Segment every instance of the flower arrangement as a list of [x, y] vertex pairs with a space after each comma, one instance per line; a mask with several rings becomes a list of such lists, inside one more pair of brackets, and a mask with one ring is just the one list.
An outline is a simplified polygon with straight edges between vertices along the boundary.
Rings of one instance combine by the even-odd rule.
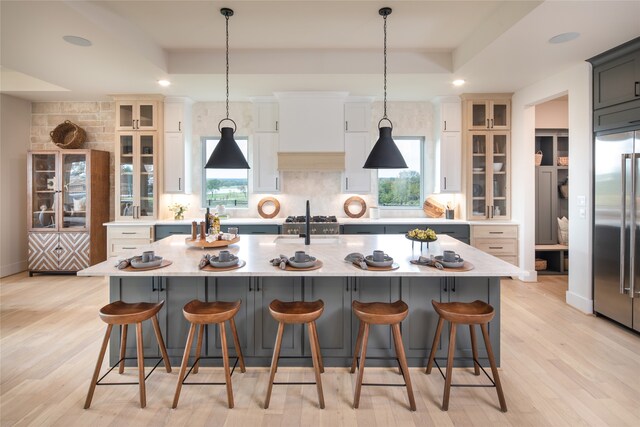
[[184, 204], [176, 202], [169, 205], [168, 209], [172, 212], [174, 213], [174, 218], [175, 220], [179, 220], [184, 219], [184, 212], [188, 209], [189, 205], [190, 204]]

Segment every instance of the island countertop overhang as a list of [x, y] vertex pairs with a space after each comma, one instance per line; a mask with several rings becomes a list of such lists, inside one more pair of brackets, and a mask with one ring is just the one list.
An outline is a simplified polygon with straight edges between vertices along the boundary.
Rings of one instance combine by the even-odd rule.
[[[222, 276], [250, 277], [287, 276], [364, 277], [368, 276], [433, 277], [493, 277], [516, 276], [522, 273], [520, 269], [502, 260], [445, 235], [439, 235], [437, 241], [430, 243], [428, 250], [425, 242], [421, 253], [419, 241], [413, 244], [402, 235], [356, 235], [312, 236], [310, 246], [305, 246], [303, 242], [284, 235], [242, 235], [239, 242], [226, 248], [199, 249], [185, 245], [185, 235], [173, 235], [148, 245], [144, 250], [153, 250], [158, 255], [172, 261], [171, 265], [160, 269], [141, 271], [128, 271], [118, 270], [115, 266], [117, 259], [124, 257], [111, 257], [105, 261], [78, 272], [78, 276]], [[470, 271], [438, 270], [434, 268], [411, 264], [409, 260], [416, 259], [420, 256], [441, 255], [444, 250], [453, 250], [475, 267]], [[399, 266], [397, 270], [383, 271], [362, 270], [343, 260], [346, 255], [353, 252], [369, 255], [376, 249], [384, 250]], [[271, 265], [268, 261], [281, 254], [292, 256], [297, 250], [303, 250], [323, 262], [322, 268], [310, 271], [284, 271]], [[198, 267], [198, 262], [204, 253], [216, 254], [222, 249], [228, 249], [247, 264], [239, 269], [221, 272], [202, 271]], [[139, 250], [125, 256], [140, 255]]]

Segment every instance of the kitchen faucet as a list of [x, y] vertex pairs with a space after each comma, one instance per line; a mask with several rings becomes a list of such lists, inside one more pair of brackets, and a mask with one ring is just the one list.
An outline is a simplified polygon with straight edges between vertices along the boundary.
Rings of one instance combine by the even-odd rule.
[[306, 202], [306, 207], [305, 228], [305, 232], [304, 234], [300, 234], [299, 237], [305, 237], [305, 245], [310, 245], [310, 203], [308, 199]]

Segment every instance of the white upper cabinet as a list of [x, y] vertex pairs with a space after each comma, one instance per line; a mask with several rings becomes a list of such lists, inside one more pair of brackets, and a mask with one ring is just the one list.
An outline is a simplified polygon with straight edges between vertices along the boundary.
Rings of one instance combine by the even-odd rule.
[[346, 92], [284, 92], [275, 94], [279, 101], [279, 115], [280, 119], [279, 128], [279, 151], [303, 153], [316, 152], [344, 152], [344, 103], [346, 96]]
[[191, 108], [192, 102], [189, 98], [175, 97], [165, 99], [164, 108], [164, 128], [163, 173], [164, 193], [191, 194]]
[[279, 110], [277, 102], [254, 102], [254, 132], [278, 132], [279, 128]]
[[347, 102], [344, 106], [344, 113], [345, 121], [344, 132], [368, 132], [371, 124], [371, 104], [368, 102]]
[[342, 184], [343, 192], [350, 193], [369, 193], [371, 190], [371, 177], [372, 171], [368, 169], [363, 169], [363, 166], [369, 153], [371, 146], [370, 136], [368, 132], [350, 132], [345, 134], [345, 170]]
[[165, 102], [164, 113], [164, 126], [165, 132], [184, 132], [184, 125], [185, 117], [184, 119], [185, 108], [184, 103], [180, 102]]
[[279, 192], [281, 187], [281, 178], [278, 169], [278, 159], [277, 155], [278, 147], [278, 134], [274, 132], [256, 132], [253, 136], [253, 159], [252, 163], [253, 183], [253, 192], [258, 193], [270, 193]]
[[158, 109], [159, 102], [155, 100], [138, 100], [116, 99], [116, 130], [120, 131], [141, 130], [146, 131], [158, 129]]
[[461, 144], [462, 140], [460, 132], [442, 132], [440, 138], [440, 153], [439, 158], [440, 162], [439, 187], [440, 193], [457, 193], [462, 191], [461, 167], [462, 151]]
[[458, 102], [443, 102], [441, 105], [441, 121], [440, 125], [443, 132], [461, 132], [461, 104], [458, 100]]

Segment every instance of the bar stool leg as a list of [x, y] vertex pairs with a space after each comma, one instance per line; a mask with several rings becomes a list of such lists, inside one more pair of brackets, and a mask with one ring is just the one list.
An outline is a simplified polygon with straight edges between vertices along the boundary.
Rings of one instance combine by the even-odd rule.
[[122, 324], [120, 330], [121, 328], [121, 336], [120, 353], [120, 357], [121, 361], [119, 365], [119, 369], [118, 370], [119, 374], [123, 374], [124, 373], [125, 363], [124, 359], [126, 355], [126, 347], [128, 324]]
[[324, 373], [324, 366], [320, 348], [318, 335], [317, 328], [315, 321], [314, 321], [310, 323], [313, 329], [314, 337], [315, 337], [314, 341], [316, 349], [316, 352], [318, 356], [319, 367], [321, 373]]
[[361, 319], [359, 322], [359, 326], [357, 338], [355, 347], [354, 351], [354, 355], [352, 363], [350, 372], [353, 373], [355, 372], [357, 363], [357, 359], [359, 355], [361, 348], [364, 330], [364, 323]]
[[395, 324], [391, 325], [396, 346], [396, 350], [400, 363], [401, 368], [405, 381], [411, 410], [414, 411], [416, 410], [416, 405], [413, 392], [412, 385], [409, 372], [405, 353], [401, 335], [399, 322]]
[[284, 328], [284, 323], [279, 322], [275, 346], [271, 365], [270, 376], [264, 407], [266, 409], [269, 407], [270, 399], [274, 380], [277, 367], [282, 339]]
[[177, 406], [180, 395], [183, 380], [185, 376], [188, 363], [189, 355], [191, 347], [195, 333], [196, 328], [196, 324], [191, 323], [182, 361], [177, 384], [173, 402], [172, 407], [174, 410]]
[[84, 407], [84, 409], [88, 409], [90, 407], [92, 399], [98, 379], [101, 367], [103, 362], [104, 356], [106, 351], [113, 326], [112, 324], [108, 324], [106, 332], [103, 341], [96, 364], [88, 392]]
[[204, 324], [200, 324], [198, 327], [198, 336], [196, 345], [195, 356], [195, 362], [193, 370], [193, 373], [196, 374], [198, 373], [200, 363], [199, 358], [201, 354], [201, 352], [203, 337], [205, 326]]
[[157, 315], [152, 317], [153, 326], [157, 341], [161, 351], [167, 373], [171, 373], [171, 366], [169, 358], [166, 349], [165, 345], [160, 329], [158, 320]]
[[309, 335], [310, 346], [311, 350], [317, 389], [320, 408], [324, 410], [325, 406], [322, 386], [321, 379], [321, 373], [320, 368], [319, 353], [317, 345], [317, 339], [316, 332], [312, 321], [311, 323], [307, 323]]
[[471, 341], [472, 349], [472, 353], [474, 360], [473, 367], [474, 365], [474, 375], [478, 376], [479, 374], [480, 376], [480, 370], [478, 364], [474, 362], [478, 359], [477, 342], [476, 338], [475, 329], [473, 324], [469, 325]]
[[489, 336], [487, 328], [487, 324], [481, 324], [482, 333], [484, 339], [493, 376], [500, 404], [501, 412], [507, 412], [507, 407], [500, 380], [494, 357], [494, 356]]
[[354, 404], [353, 406], [356, 410], [359, 406], [359, 403], [364, 371], [369, 331], [369, 324], [361, 321], [361, 324], [364, 323], [364, 328], [362, 340], [362, 348], [360, 358], [360, 363], [354, 397]]
[[227, 388], [228, 405], [231, 410], [234, 406], [234, 402], [232, 385], [230, 371], [228, 351], [227, 343], [225, 325], [223, 321], [219, 325], [223, 358], [223, 362], [225, 374], [226, 390]]
[[426, 374], [430, 374], [432, 370], [433, 364], [437, 350], [437, 348], [440, 338], [444, 322], [444, 319], [440, 316], [437, 327], [432, 346], [427, 366], [426, 370]]
[[442, 410], [447, 411], [449, 402], [451, 384], [452, 380], [452, 372], [454, 361], [455, 346], [456, 328], [456, 323], [450, 321], [450, 332], [447, 363], [446, 372], [446, 377], [444, 389], [444, 394], [443, 399]]
[[146, 398], [145, 375], [143, 346], [142, 323], [137, 321], [136, 326], [137, 355], [139, 378], [140, 402], [142, 408], [146, 407]]
[[235, 347], [237, 356], [239, 359], [240, 368], [242, 373], [246, 372], [246, 368], [238, 336], [235, 322], [233, 317], [229, 320], [232, 333]]

